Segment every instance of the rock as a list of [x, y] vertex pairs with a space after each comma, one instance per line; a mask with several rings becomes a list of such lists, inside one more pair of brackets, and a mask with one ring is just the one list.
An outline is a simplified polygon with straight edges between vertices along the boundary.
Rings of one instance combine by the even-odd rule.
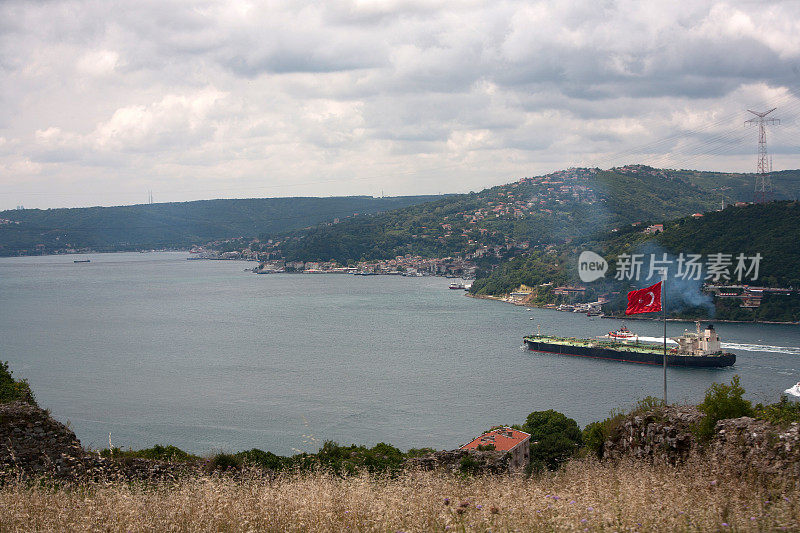
[[[408, 459], [405, 463], [405, 467], [411, 469], [434, 470], [440, 469], [454, 473], [465, 471], [476, 474], [484, 474], [489, 473], [496, 474], [509, 473], [510, 454], [502, 451], [487, 451], [465, 450], [458, 449], [450, 451], [440, 451], [427, 455]], [[463, 460], [469, 458], [468, 462]]]
[[696, 452], [701, 454], [721, 472], [750, 473], [765, 475], [788, 475], [800, 480], [800, 424], [794, 422], [785, 430], [766, 421], [745, 417], [719, 421], [716, 425], [714, 435], [708, 445], [701, 448], [697, 441], [693, 430], [703, 418], [703, 414], [693, 406], [668, 406], [667, 408], [627, 417], [604, 444], [604, 459], [616, 460], [626, 456], [653, 462], [676, 464], [683, 462]]
[[115, 460], [98, 457], [96, 453], [86, 452], [73, 432], [64, 425], [51, 418], [48, 412], [37, 407], [23, 402], [0, 404], [0, 485], [8, 481], [46, 476], [58, 481], [71, 482], [125, 480], [137, 480], [168, 481], [200, 472], [200, 466], [192, 463], [169, 463], [140, 459]]
[[800, 424], [792, 423], [788, 428], [784, 429], [762, 420], [758, 420], [748, 417], [718, 421], [715, 429], [715, 435], [709, 447], [709, 451], [715, 464], [719, 469], [741, 473], [748, 471], [759, 474], [787, 474], [797, 479], [800, 475]]
[[696, 446], [692, 429], [704, 417], [694, 406], [668, 406], [664, 408], [636, 414], [623, 420], [616, 432], [607, 439], [603, 448], [603, 458], [614, 460], [629, 456], [653, 462], [676, 464], [687, 459]]

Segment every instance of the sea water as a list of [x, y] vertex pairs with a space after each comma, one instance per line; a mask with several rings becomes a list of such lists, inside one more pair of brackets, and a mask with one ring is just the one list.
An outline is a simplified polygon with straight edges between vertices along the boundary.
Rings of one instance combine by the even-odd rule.
[[[114, 446], [139, 448], [168, 443], [198, 454], [259, 448], [283, 455], [316, 450], [327, 440], [370, 445], [383, 441], [405, 449], [413, 447], [455, 448], [493, 425], [522, 423], [531, 411], [556, 409], [584, 424], [607, 417], [612, 409], [628, 409], [644, 396], [662, 396], [661, 367], [529, 352], [523, 349], [522, 337], [539, 329], [548, 334], [591, 337], [619, 328], [623, 322], [464, 297], [464, 291], [448, 290], [449, 279], [426, 277], [283, 274], [256, 275], [244, 270], [255, 264], [237, 261], [187, 261], [187, 253], [90, 254], [91, 263], [73, 263], [84, 256], [0, 258], [0, 360], [8, 360], [15, 377], [28, 379], [41, 406], [49, 408], [56, 419], [69, 424], [86, 447], [106, 448], [110, 434]], [[723, 340], [737, 355], [737, 365], [723, 369], [668, 369], [669, 400], [698, 403], [712, 382], [727, 382], [738, 373], [751, 401], [776, 402], [781, 391], [800, 380], [800, 328], [794, 325], [714, 324]], [[661, 337], [663, 325], [657, 321], [629, 321], [628, 326], [641, 336]], [[668, 336], [695, 329], [693, 323], [669, 322]]]

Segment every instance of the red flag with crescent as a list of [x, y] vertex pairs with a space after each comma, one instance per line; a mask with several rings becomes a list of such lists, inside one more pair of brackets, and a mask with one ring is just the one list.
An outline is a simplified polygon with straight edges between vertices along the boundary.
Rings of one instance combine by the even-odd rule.
[[627, 315], [642, 313], [655, 312], [661, 311], [661, 294], [662, 282], [658, 282], [652, 286], [628, 292], [628, 304], [625, 313]]

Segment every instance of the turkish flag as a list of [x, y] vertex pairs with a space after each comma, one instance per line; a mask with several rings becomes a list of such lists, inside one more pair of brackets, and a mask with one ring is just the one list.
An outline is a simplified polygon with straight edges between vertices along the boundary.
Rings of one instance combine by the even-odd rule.
[[649, 287], [628, 292], [628, 304], [625, 313], [627, 315], [642, 313], [655, 312], [661, 311], [661, 294], [662, 282], [659, 282]]

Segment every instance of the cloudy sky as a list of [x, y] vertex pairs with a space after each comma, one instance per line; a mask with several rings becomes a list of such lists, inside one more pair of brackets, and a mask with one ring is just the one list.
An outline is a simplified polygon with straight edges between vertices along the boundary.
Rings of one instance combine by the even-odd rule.
[[365, 0], [316, 2], [290, 1], [4, 1], [0, 3], [0, 208], [142, 204], [151, 190], [155, 201], [267, 196], [394, 195], [468, 191], [572, 166], [611, 166], [639, 162], [665, 167], [754, 171], [758, 128], [746, 127], [747, 111], [773, 108], [783, 123], [767, 130], [775, 169], [800, 168], [798, 145], [800, 114], [800, 2], [508, 1]]

